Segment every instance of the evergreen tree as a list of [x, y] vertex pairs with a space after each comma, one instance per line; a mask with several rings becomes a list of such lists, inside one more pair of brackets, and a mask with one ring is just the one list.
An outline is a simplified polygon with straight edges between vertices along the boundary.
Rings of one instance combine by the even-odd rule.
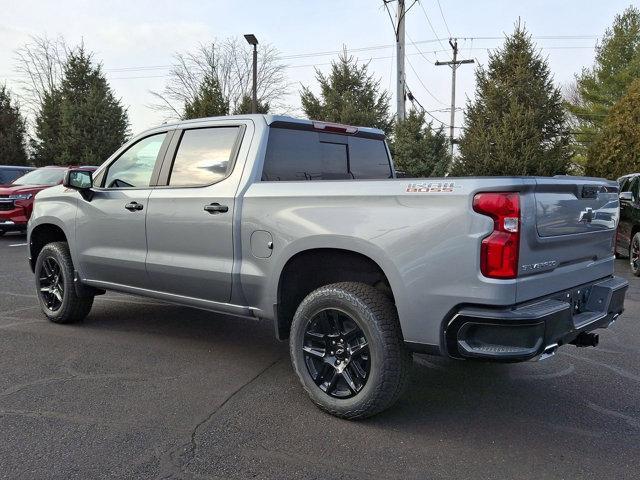
[[530, 36], [518, 22], [513, 34], [507, 37], [503, 48], [489, 54], [488, 68], [478, 67], [476, 71], [476, 99], [468, 101], [465, 110], [466, 122], [460, 142], [461, 159], [452, 167], [452, 175], [545, 175], [564, 174], [568, 170], [570, 153], [561, 94], [554, 85], [546, 62], [535, 49]]
[[34, 144], [34, 154], [37, 164], [100, 164], [127, 140], [129, 125], [127, 112], [115, 97], [104, 76], [101, 65], [94, 65], [91, 55], [81, 46], [69, 54], [63, 69], [63, 76], [60, 86], [46, 94], [40, 111], [36, 119], [36, 132], [37, 140]]
[[[234, 115], [247, 114], [252, 113], [252, 95], [243, 95], [241, 100], [236, 107], [234, 111]], [[270, 109], [270, 105], [268, 102], [262, 103], [258, 97], [257, 108], [257, 113], [264, 114], [268, 114]]]
[[611, 28], [607, 29], [601, 43], [596, 48], [595, 64], [592, 68], [583, 70], [576, 78], [576, 92], [568, 102], [567, 107], [577, 120], [576, 135], [578, 157], [577, 162], [583, 164], [591, 160], [583, 157], [589, 151], [594, 152], [589, 146], [602, 127], [611, 108], [623, 96], [634, 79], [640, 78], [640, 9], [631, 5], [623, 13], [616, 16]]
[[594, 141], [590, 146], [588, 153], [588, 160], [585, 172], [589, 175], [606, 177], [614, 179], [627, 173], [640, 171], [640, 77], [629, 86], [626, 93], [612, 108]]
[[4, 84], [0, 88], [0, 164], [9, 165], [26, 165], [28, 159], [25, 144], [25, 121], [20, 112], [19, 106], [13, 102], [10, 92]]
[[44, 92], [39, 110], [35, 119], [35, 130], [36, 138], [30, 140], [33, 154], [32, 159], [33, 163], [39, 167], [59, 163], [58, 160], [61, 156], [61, 96], [59, 90], [51, 90], [53, 91]]
[[396, 170], [403, 172], [410, 177], [437, 177], [444, 176], [447, 172], [451, 159], [449, 151], [449, 141], [442, 127], [437, 130], [433, 130], [432, 123], [425, 123], [425, 113], [411, 110], [404, 121], [396, 122], [390, 147]]
[[200, 84], [198, 92], [194, 98], [190, 101], [185, 102], [183, 119], [188, 119], [218, 116], [224, 116], [229, 114], [229, 100], [225, 98], [221, 90], [219, 81], [214, 75], [206, 75]]
[[341, 54], [337, 61], [332, 62], [331, 71], [328, 76], [323, 75], [320, 71], [316, 69], [316, 78], [320, 86], [320, 98], [316, 97], [305, 85], [300, 93], [303, 110], [308, 117], [312, 119], [378, 128], [388, 132], [392, 123], [389, 113], [389, 96], [387, 92], [381, 92], [379, 83], [368, 71], [368, 65], [358, 65], [356, 58], [345, 53]]

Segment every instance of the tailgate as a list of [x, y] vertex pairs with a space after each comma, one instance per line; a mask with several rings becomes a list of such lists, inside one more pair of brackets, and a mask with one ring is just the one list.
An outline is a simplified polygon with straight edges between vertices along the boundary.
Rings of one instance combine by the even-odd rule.
[[526, 196], [523, 214], [519, 280], [517, 290], [518, 301], [523, 301], [570, 288], [602, 278], [613, 273], [613, 243], [619, 215], [618, 184], [609, 180], [581, 177], [535, 178], [535, 184]]
[[544, 237], [585, 233], [607, 230], [615, 230], [617, 222], [618, 210], [618, 185], [609, 185], [609, 182], [590, 179], [577, 180], [553, 179], [536, 179], [535, 195], [536, 209], [536, 226], [539, 236]]

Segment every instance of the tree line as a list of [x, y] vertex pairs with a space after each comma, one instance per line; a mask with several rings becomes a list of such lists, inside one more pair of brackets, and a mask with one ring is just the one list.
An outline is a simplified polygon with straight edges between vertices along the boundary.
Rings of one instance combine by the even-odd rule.
[[[464, 123], [459, 133], [458, 154], [453, 157], [444, 124], [436, 124], [430, 115], [416, 102], [403, 121], [396, 121], [390, 107], [390, 96], [366, 65], [344, 52], [333, 62], [327, 75], [316, 69], [317, 88], [302, 86], [299, 93], [302, 110], [307, 117], [319, 120], [376, 127], [387, 133], [396, 168], [411, 177], [482, 175], [535, 175], [584, 174], [613, 178], [640, 169], [640, 10], [632, 5], [617, 16], [596, 47], [594, 64], [576, 74], [574, 83], [563, 92], [555, 83], [547, 62], [520, 21], [501, 46], [490, 53], [487, 64], [475, 67], [476, 93], [464, 104]], [[69, 49], [61, 39], [36, 38], [17, 52], [18, 70], [22, 77], [20, 104], [6, 86], [0, 86], [0, 163], [27, 164], [100, 164], [130, 136], [128, 113], [107, 82], [102, 65], [81, 45]], [[200, 46], [197, 51], [176, 54], [165, 88], [153, 94], [157, 102], [153, 107], [164, 112], [168, 119], [183, 119], [251, 112], [251, 52], [238, 38]], [[259, 46], [258, 112], [279, 112], [287, 108], [282, 102], [290, 87], [277, 50], [268, 44]], [[20, 108], [27, 108], [33, 119], [29, 126]]]

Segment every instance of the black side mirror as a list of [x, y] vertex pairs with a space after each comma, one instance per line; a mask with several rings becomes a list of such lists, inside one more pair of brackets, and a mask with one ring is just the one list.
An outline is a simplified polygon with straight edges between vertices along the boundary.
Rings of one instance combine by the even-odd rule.
[[619, 197], [620, 203], [632, 203], [633, 199], [632, 192], [628, 191], [624, 191], [619, 194]]
[[77, 169], [70, 169], [66, 171], [63, 181], [63, 187], [79, 191], [85, 200], [90, 201], [93, 195], [91, 189], [93, 185], [92, 172], [87, 170]]

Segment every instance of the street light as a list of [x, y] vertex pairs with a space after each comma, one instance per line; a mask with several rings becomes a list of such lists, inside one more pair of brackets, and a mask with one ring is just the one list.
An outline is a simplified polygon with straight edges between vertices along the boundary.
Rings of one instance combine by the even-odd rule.
[[252, 109], [252, 113], [257, 113], [257, 50], [258, 40], [254, 34], [245, 34], [244, 36], [248, 43], [253, 46], [253, 74]]

